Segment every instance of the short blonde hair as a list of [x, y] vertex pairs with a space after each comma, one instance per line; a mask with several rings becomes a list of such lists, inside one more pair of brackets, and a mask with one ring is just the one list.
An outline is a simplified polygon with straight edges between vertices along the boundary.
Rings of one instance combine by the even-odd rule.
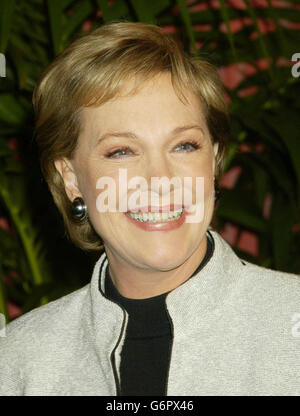
[[41, 169], [56, 204], [63, 217], [65, 225], [71, 240], [80, 247], [86, 250], [98, 250], [104, 247], [100, 237], [95, 231], [88, 218], [79, 223], [72, 217], [71, 203], [66, 193], [63, 180], [56, 168], [54, 162], [65, 157], [71, 159], [74, 155], [80, 130], [80, 111], [85, 106], [100, 105], [117, 96], [130, 78], [138, 80], [132, 93], [137, 91], [141, 83], [162, 72], [169, 72], [176, 92], [181, 100], [185, 99], [183, 91], [187, 88], [199, 96], [213, 143], [219, 143], [218, 153], [216, 159], [216, 178], [222, 173], [229, 135], [229, 125], [227, 107], [224, 97], [223, 87], [216, 69], [208, 62], [197, 57], [187, 55], [170, 36], [158, 26], [140, 23], [124, 22], [114, 22], [102, 26], [94, 31], [77, 39], [49, 65], [40, 78], [34, 91], [33, 102], [36, 118], [36, 140], [39, 150]]

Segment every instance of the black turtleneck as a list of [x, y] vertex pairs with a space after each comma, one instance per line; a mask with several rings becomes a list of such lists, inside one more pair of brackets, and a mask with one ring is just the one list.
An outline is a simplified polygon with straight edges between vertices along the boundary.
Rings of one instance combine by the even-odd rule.
[[[129, 316], [125, 339], [121, 354], [120, 374], [121, 382], [121, 396], [153, 396], [165, 396], [172, 342], [172, 332], [171, 325], [166, 306], [166, 297], [169, 292], [154, 297], [143, 299], [131, 299], [122, 296], [112, 282], [107, 266], [105, 280], [105, 295], [111, 300], [117, 303], [127, 311]], [[207, 231], [207, 248], [205, 256], [191, 277], [198, 273], [201, 269], [208, 261], [213, 253], [214, 245], [213, 236]]]

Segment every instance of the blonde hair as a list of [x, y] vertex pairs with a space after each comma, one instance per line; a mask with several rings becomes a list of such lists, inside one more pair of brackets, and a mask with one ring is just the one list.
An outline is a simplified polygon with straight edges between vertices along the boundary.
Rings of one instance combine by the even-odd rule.
[[169, 72], [176, 92], [181, 100], [185, 100], [183, 91], [187, 88], [196, 93], [199, 97], [213, 143], [219, 143], [218, 153], [216, 159], [216, 178], [220, 176], [223, 168], [229, 135], [229, 126], [227, 108], [224, 98], [223, 87], [216, 69], [211, 64], [200, 58], [188, 55], [158, 26], [140, 23], [122, 22], [114, 22], [102, 26], [94, 31], [77, 39], [49, 65], [40, 78], [33, 93], [33, 102], [36, 118], [36, 139], [39, 150], [41, 169], [56, 204], [63, 217], [65, 225], [71, 240], [80, 247], [86, 250], [97, 250], [103, 248], [103, 243], [88, 219], [78, 222], [72, 216], [71, 203], [65, 191], [64, 182], [54, 163], [58, 159], [73, 158], [80, 130], [80, 112], [82, 107], [100, 105], [117, 96], [129, 79], [137, 79], [133, 94], [137, 91], [141, 83], [162, 72]]

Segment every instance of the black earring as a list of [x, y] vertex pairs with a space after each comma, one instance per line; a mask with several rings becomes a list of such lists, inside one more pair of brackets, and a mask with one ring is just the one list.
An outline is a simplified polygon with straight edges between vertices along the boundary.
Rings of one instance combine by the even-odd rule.
[[81, 197], [77, 197], [73, 200], [72, 205], [72, 214], [74, 218], [81, 221], [86, 218], [87, 214], [87, 208], [85, 204], [83, 199]]
[[220, 198], [220, 194], [221, 192], [218, 184], [215, 178], [214, 180], [215, 196], [214, 195], [215, 204]]

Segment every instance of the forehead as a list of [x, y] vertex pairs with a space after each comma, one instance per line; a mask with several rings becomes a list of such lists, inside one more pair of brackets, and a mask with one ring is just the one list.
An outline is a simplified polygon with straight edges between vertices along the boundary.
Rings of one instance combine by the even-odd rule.
[[186, 103], [181, 101], [174, 88], [169, 74], [160, 74], [144, 82], [135, 94], [130, 93], [134, 86], [134, 82], [128, 82], [125, 86], [120, 95], [109, 101], [97, 107], [87, 107], [82, 110], [82, 127], [89, 130], [101, 128], [100, 130], [128, 128], [142, 129], [162, 130], [168, 124], [168, 128], [189, 123], [198, 123], [205, 124], [205, 122], [199, 98], [195, 93], [187, 89], [182, 90], [186, 99]]

